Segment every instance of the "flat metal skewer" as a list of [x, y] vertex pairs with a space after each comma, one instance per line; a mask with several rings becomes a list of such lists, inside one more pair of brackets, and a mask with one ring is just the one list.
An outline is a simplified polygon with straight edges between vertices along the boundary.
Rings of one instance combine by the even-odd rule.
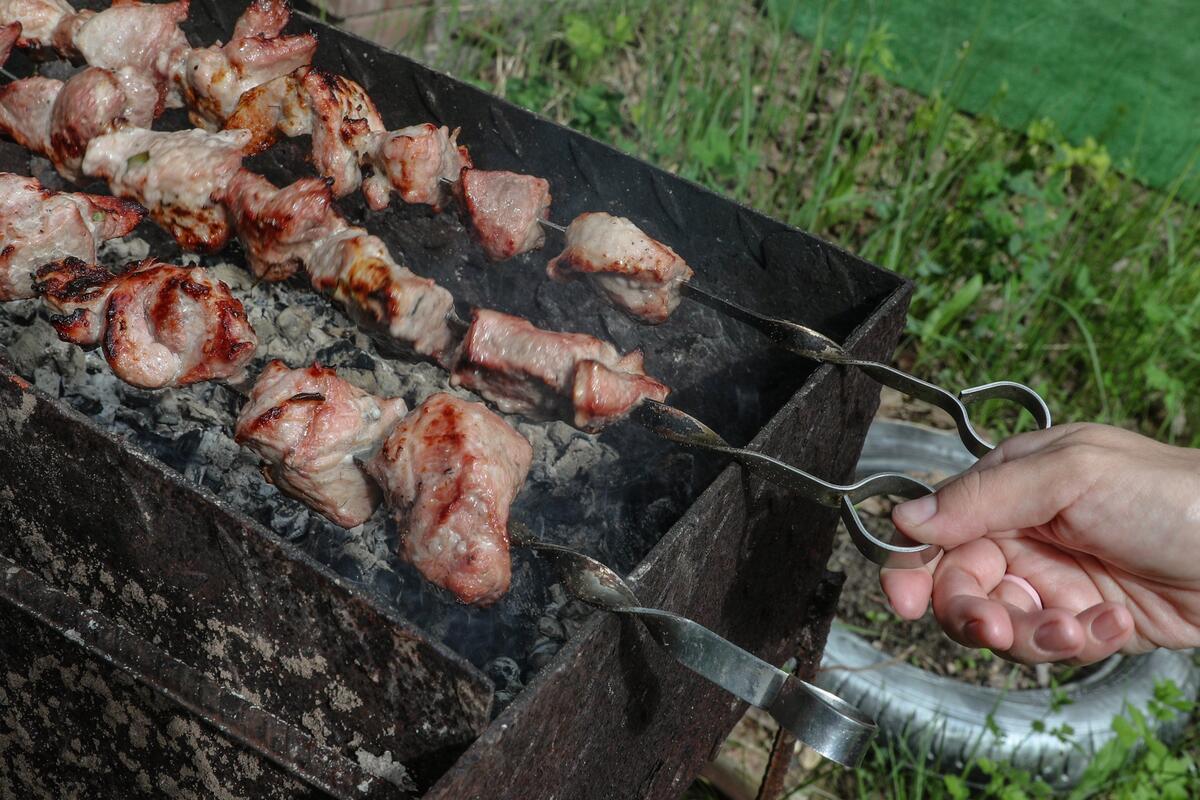
[[688, 618], [673, 613], [644, 606], [626, 582], [607, 565], [569, 548], [540, 541], [523, 524], [510, 520], [509, 533], [512, 544], [533, 549], [554, 565], [567, 591], [579, 599], [604, 610], [637, 618], [660, 646], [678, 662], [747, 703], [763, 709], [801, 741], [826, 758], [848, 767], [858, 766], [878, 728], [874, 721], [838, 696], [783, 671]]
[[744, 448], [734, 447], [705, 424], [675, 407], [646, 398], [632, 413], [630, 418], [662, 438], [681, 444], [730, 456], [745, 467], [781, 488], [800, 492], [803, 496], [826, 507], [837, 508], [854, 545], [865, 558], [879, 566], [897, 569], [910, 569], [924, 566], [943, 551], [939, 546], [914, 542], [897, 531], [891, 541], [884, 541], [870, 532], [863, 522], [855, 506], [868, 498], [894, 496], [912, 499], [933, 493], [932, 487], [910, 476], [898, 473], [879, 473], [849, 485], [833, 484], [768, 455]]
[[880, 383], [934, 405], [949, 414], [954, 421], [960, 438], [968, 450], [979, 459], [995, 447], [976, 432], [969, 418], [968, 404], [991, 399], [998, 399], [1016, 402], [1033, 416], [1039, 428], [1051, 427], [1051, 416], [1048, 406], [1038, 393], [1026, 385], [1008, 381], [995, 382], [965, 389], [955, 393], [884, 363], [856, 357], [830, 338], [806, 326], [757, 313], [686, 282], [682, 287], [685, 295], [759, 330], [775, 344], [796, 354], [823, 362], [858, 367]]

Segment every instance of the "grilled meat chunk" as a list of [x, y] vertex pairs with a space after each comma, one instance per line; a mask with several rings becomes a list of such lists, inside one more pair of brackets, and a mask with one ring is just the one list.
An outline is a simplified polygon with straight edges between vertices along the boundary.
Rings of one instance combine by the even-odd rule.
[[572, 390], [575, 426], [585, 431], [594, 433], [623, 418], [646, 398], [661, 402], [665, 400], [670, 391], [666, 385], [640, 372], [614, 370], [597, 361], [583, 360], [576, 366]]
[[291, 137], [310, 133], [312, 137], [312, 157], [317, 173], [331, 179], [334, 195], [342, 198], [361, 187], [370, 206], [376, 210], [387, 206], [389, 191], [387, 176], [377, 171], [364, 181], [362, 167], [373, 159], [385, 130], [380, 114], [362, 86], [347, 78], [313, 67], [301, 67], [293, 72], [257, 87], [243, 95], [225, 125], [226, 129], [243, 129], [252, 132], [250, 148], [256, 152], [264, 149], [282, 136]]
[[465, 210], [471, 221], [474, 233], [490, 261], [500, 261], [541, 247], [546, 239], [538, 220], [548, 218], [551, 197], [548, 182], [542, 178], [510, 172], [467, 169], [462, 172], [460, 188]]
[[[646, 377], [640, 350], [622, 356], [611, 344], [585, 334], [544, 331], [521, 318], [489, 310], [476, 310], [463, 341], [452, 373], [452, 384], [470, 389], [509, 413], [517, 413], [533, 419], [566, 419], [592, 432], [624, 416], [647, 396], [661, 401], [669, 391], [665, 385]], [[607, 369], [602, 373], [578, 369], [589, 361]]]
[[342, 527], [351, 528], [366, 522], [380, 502], [380, 492], [354, 459], [372, 455], [407, 410], [402, 399], [379, 399], [346, 382], [332, 369], [316, 365], [292, 370], [279, 360], [270, 362], [258, 379], [237, 420], [235, 438], [265, 460], [263, 475], [284, 493], [298, 499]]
[[64, 0], [0, 0], [0, 24], [9, 27], [15, 24], [20, 26], [16, 45], [23, 48], [51, 48], [55, 31], [65, 18], [76, 14], [75, 9]]
[[290, 9], [284, 0], [253, 0], [237, 22], [230, 43], [189, 50], [179, 77], [182, 93], [193, 124], [216, 131], [234, 111], [244, 93], [310, 64], [317, 47], [316, 35], [280, 36], [290, 17]]
[[156, 115], [158, 99], [157, 91], [144, 72], [133, 68], [115, 70], [88, 68], [73, 76], [66, 82], [36, 77], [17, 80], [0, 88], [0, 128], [20, 144], [50, 159], [61, 175], [76, 182], [81, 176], [80, 168], [88, 143], [95, 137], [128, 126], [148, 127]]
[[394, 429], [377, 455], [367, 465], [367, 470], [383, 488], [385, 500], [401, 530], [403, 554], [429, 581], [454, 593], [463, 602], [487, 606], [508, 590], [511, 572], [507, 527], [510, 507], [526, 478], [532, 459], [532, 446], [499, 416], [480, 405], [440, 393], [429, 397]]
[[341, 197], [361, 188], [370, 208], [378, 210], [387, 206], [394, 188], [407, 203], [427, 203], [440, 209], [449, 197], [449, 185], [457, 181], [461, 169], [472, 164], [466, 149], [456, 143], [457, 132], [429, 124], [417, 125], [391, 132], [385, 131], [380, 114], [362, 86], [351, 80], [313, 67], [304, 67], [244, 92], [225, 124], [226, 129], [240, 129], [252, 132], [250, 151], [259, 152], [281, 138], [311, 134], [313, 164], [320, 174], [332, 180], [334, 196]]
[[585, 276], [614, 304], [641, 320], [654, 324], [664, 322], [680, 303], [681, 286], [692, 277], [693, 271], [675, 251], [647, 235], [627, 219], [600, 212], [580, 214], [567, 228], [565, 251], [548, 263], [547, 272], [554, 279], [565, 279], [574, 275]]
[[163, 132], [137, 128], [127, 128], [93, 139], [88, 146], [82, 165], [84, 174], [106, 180], [114, 193], [136, 201], [147, 208], [153, 219], [167, 229], [184, 249], [202, 253], [216, 252], [226, 244], [230, 230], [229, 217], [221, 203], [228, 185], [241, 166], [242, 150], [250, 136], [241, 130], [210, 133], [197, 129]]
[[244, 249], [250, 266], [256, 276], [267, 281], [285, 280], [310, 261], [321, 243], [334, 234], [347, 229], [348, 225], [333, 206], [333, 199], [327, 182], [317, 178], [301, 179], [279, 190], [263, 176], [241, 169], [230, 182], [225, 203]]
[[411, 204], [429, 204], [439, 212], [450, 197], [450, 184], [456, 183], [463, 168], [472, 166], [466, 147], [457, 145], [458, 128], [452, 132], [444, 126], [440, 127], [425, 123], [387, 133], [371, 161], [373, 168], [378, 172], [387, 176], [390, 186], [398, 192], [404, 202]]
[[94, 261], [98, 245], [101, 241], [126, 235], [139, 223], [145, 212], [134, 203], [109, 196], [54, 192], [45, 188], [34, 178], [0, 172], [0, 301], [35, 297], [33, 275], [40, 266], [68, 257], [75, 257], [90, 262]]
[[123, 272], [113, 274], [75, 258], [42, 267], [35, 288], [59, 314], [50, 320], [63, 340], [86, 346], [101, 344], [106, 359], [118, 378], [146, 390], [179, 386], [207, 380], [240, 378], [258, 342], [242, 306], [223, 282], [212, 279], [202, 268], [186, 268], [161, 263], [151, 259], [128, 265]]
[[7, 24], [0, 23], [0, 66], [3, 66], [7, 61], [12, 49], [16, 44], [21, 34], [22, 27], [18, 21]]
[[232, 180], [226, 201], [255, 274], [270, 280], [284, 279], [302, 265], [307, 268], [313, 287], [329, 295], [360, 323], [385, 333], [414, 353], [440, 361], [450, 353], [454, 341], [447, 318], [453, 309], [453, 296], [434, 281], [419, 277], [393, 260], [382, 240], [346, 222], [335, 210], [327, 183], [316, 179], [302, 179], [280, 190], [257, 174], [241, 171]]
[[50, 142], [51, 119], [56, 101], [63, 88], [63, 82], [38, 76], [22, 79], [0, 86], [0, 129], [18, 144], [36, 153], [49, 157], [53, 151]]
[[177, 89], [178, 73], [190, 48], [187, 39], [179, 26], [188, 16], [189, 0], [166, 3], [141, 3], [134, 0], [121, 0], [84, 21], [69, 38], [75, 50], [90, 66], [114, 69], [132, 67], [142, 70], [152, 76], [162, 98], [170, 107], [179, 107], [183, 103]]
[[383, 331], [418, 354], [440, 361], [447, 357], [452, 348], [454, 338], [447, 318], [453, 309], [453, 297], [448, 291], [431, 280], [417, 276], [393, 260], [384, 242], [360, 228], [348, 227], [322, 241], [307, 264], [313, 287], [329, 294], [342, 305], [350, 316], [368, 327]]

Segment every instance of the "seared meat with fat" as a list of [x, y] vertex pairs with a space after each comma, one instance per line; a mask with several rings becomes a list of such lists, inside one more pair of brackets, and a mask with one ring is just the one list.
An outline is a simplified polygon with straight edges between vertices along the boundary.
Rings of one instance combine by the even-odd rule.
[[0, 25], [19, 21], [23, 29], [19, 46], [54, 50], [65, 57], [80, 58], [91, 66], [115, 71], [126, 66], [142, 71], [156, 87], [160, 102], [175, 107], [182, 104], [174, 85], [190, 45], [178, 24], [187, 19], [189, 0], [167, 3], [141, 3], [134, 0], [122, 0], [99, 12], [88, 10], [77, 11], [61, 0], [0, 0]]
[[475, 236], [490, 260], [500, 261], [541, 247], [546, 238], [538, 219], [547, 219], [551, 198], [548, 181], [538, 177], [509, 172], [467, 169], [462, 172], [460, 188], [465, 210], [470, 219]]
[[[586, 334], [553, 332], [540, 329], [524, 319], [490, 310], [478, 309], [464, 338], [453, 368], [452, 385], [467, 387], [497, 405], [501, 410], [535, 419], [567, 419], [592, 432], [624, 416], [646, 396], [662, 400], [669, 390], [665, 385], [646, 377], [640, 350], [622, 356], [611, 344]], [[607, 373], [579, 373], [579, 366], [592, 361], [607, 369]], [[622, 376], [641, 380], [619, 380]]]
[[600, 212], [580, 214], [567, 228], [565, 250], [548, 264], [547, 271], [552, 278], [562, 279], [575, 275], [585, 276], [614, 304], [642, 320], [655, 324], [664, 322], [680, 303], [681, 286], [692, 277], [693, 271], [673, 249], [651, 238], [627, 219]]
[[78, 181], [81, 176], [80, 168], [88, 143], [97, 136], [128, 126], [148, 127], [154, 118], [158, 96], [154, 86], [141, 71], [126, 67], [115, 71], [89, 67], [65, 82], [38, 77], [25, 78], [0, 87], [0, 128], [21, 145], [47, 157], [67, 180]]
[[244, 93], [310, 64], [317, 47], [316, 35], [280, 36], [290, 17], [290, 9], [284, 0], [253, 0], [235, 24], [232, 40], [226, 44], [188, 50], [179, 77], [182, 93], [193, 123], [211, 130], [217, 130], [234, 111]]
[[334, 209], [328, 185], [318, 179], [302, 179], [280, 190], [256, 174], [243, 171], [233, 178], [227, 203], [255, 273], [270, 280], [284, 279], [302, 265], [306, 267], [313, 286], [343, 305], [348, 314], [366, 326], [385, 333], [415, 353], [438, 360], [444, 359], [452, 349], [453, 337], [447, 320], [454, 307], [451, 294], [433, 281], [415, 275], [392, 258], [384, 242], [362, 228], [352, 226]]
[[645, 375], [640, 371], [625, 371], [612, 369], [597, 360], [583, 360], [576, 366], [572, 390], [572, 396], [575, 426], [589, 432], [597, 432], [626, 416], [630, 411], [647, 398], [661, 402], [665, 400], [670, 391], [666, 385]]
[[93, 139], [88, 146], [82, 167], [84, 174], [105, 179], [115, 194], [135, 200], [186, 249], [203, 253], [215, 252], [225, 246], [230, 230], [229, 217], [221, 202], [230, 181], [241, 167], [242, 151], [250, 136], [244, 131], [209, 133], [199, 129], [163, 132], [139, 128], [127, 128]]
[[95, 260], [97, 247], [101, 241], [126, 235], [139, 223], [145, 213], [137, 204], [109, 196], [56, 192], [46, 189], [34, 178], [0, 172], [0, 301], [35, 297], [33, 282], [34, 272], [45, 264], [69, 257], [79, 258], [90, 263]]
[[115, 375], [140, 388], [154, 389], [185, 385], [206, 380], [240, 378], [258, 342], [240, 301], [233, 297], [227, 285], [208, 276], [204, 269], [173, 266], [150, 259], [128, 265], [124, 271], [116, 274], [76, 259], [69, 258], [40, 269], [35, 289], [58, 314], [50, 320], [63, 340], [86, 346], [99, 344]]
[[18, 22], [13, 22], [9, 24], [0, 24], [0, 68], [5, 64], [10, 54], [13, 47], [17, 42], [21, 34], [21, 24]]
[[331, 180], [334, 194], [339, 197], [349, 194], [361, 186], [370, 206], [379, 209], [387, 206], [389, 190], [386, 174], [373, 174], [364, 181], [362, 166], [370, 161], [385, 129], [378, 110], [361, 85], [347, 78], [316, 68], [306, 66], [245, 93], [226, 123], [226, 129], [243, 129], [252, 132], [251, 149], [257, 151], [264, 149], [281, 137], [291, 137], [307, 134], [312, 136], [312, 159], [317, 172]]
[[369, 328], [383, 331], [418, 354], [441, 361], [447, 357], [453, 345], [453, 335], [447, 322], [454, 305], [452, 294], [432, 280], [418, 276], [393, 260], [384, 243], [361, 228], [348, 227], [321, 242], [307, 266], [314, 287], [329, 294], [342, 305], [350, 316]]
[[426, 123], [408, 127], [385, 134], [383, 142], [371, 160], [372, 168], [387, 176], [391, 186], [407, 204], [429, 204], [439, 211], [449, 198], [451, 185], [457, 181], [463, 168], [472, 166], [467, 148], [457, 145], [458, 128], [452, 132], [444, 126], [439, 127]]
[[268, 281], [285, 280], [310, 261], [322, 241], [349, 227], [334, 208], [332, 196], [327, 182], [317, 178], [304, 178], [280, 190], [261, 175], [243, 169], [238, 171], [228, 186], [225, 203], [245, 252], [249, 265], [256, 276]]
[[313, 67], [305, 67], [245, 92], [224, 127], [251, 131], [250, 151], [259, 152], [281, 138], [312, 134], [312, 158], [317, 172], [331, 180], [333, 193], [339, 198], [361, 188], [370, 208], [380, 210], [388, 205], [392, 188], [408, 203], [428, 203], [438, 208], [447, 200], [449, 185], [458, 180], [460, 170], [471, 163], [466, 148], [456, 144], [457, 132], [427, 124], [387, 132], [378, 111], [362, 86], [351, 80]]
[[395, 516], [402, 538], [403, 555], [430, 581], [453, 592], [463, 603], [491, 604], [508, 590], [511, 572], [507, 527], [510, 507], [526, 478], [532, 459], [531, 444], [500, 417], [480, 404], [436, 393], [409, 414], [390, 434], [379, 453], [367, 465], [367, 470], [383, 488], [385, 501]]
[[362, 524], [372, 515], [380, 500], [379, 490], [354, 459], [372, 455], [407, 410], [402, 399], [378, 399], [340, 378], [333, 369], [317, 365], [292, 370], [279, 360], [270, 362], [258, 379], [237, 420], [235, 438], [265, 460], [263, 475], [284, 493], [302, 501], [338, 525], [349, 528]]

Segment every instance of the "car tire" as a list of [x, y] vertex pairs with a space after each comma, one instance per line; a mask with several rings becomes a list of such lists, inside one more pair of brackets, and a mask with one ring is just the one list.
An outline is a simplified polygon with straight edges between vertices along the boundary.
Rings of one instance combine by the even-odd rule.
[[[1184, 714], [1165, 722], [1146, 711], [1160, 682], [1171, 680], [1190, 700], [1197, 696], [1200, 680], [1191, 652], [1156, 651], [1140, 656], [1113, 656], [1081, 679], [1054, 690], [1047, 689], [1007, 691], [963, 683], [899, 662], [850, 630], [835, 625], [827, 642], [818, 683], [876, 718], [884, 737], [943, 770], [960, 771], [975, 758], [984, 757], [1016, 766], [1038, 776], [1057, 790], [1076, 785], [1094, 754], [1115, 736], [1111, 721], [1128, 707], [1140, 709], [1164, 740], [1178, 734], [1187, 722]], [[890, 470], [920, 475], [957, 473], [974, 462], [954, 434], [905, 423], [878, 421], [870, 429], [859, 464], [859, 475]]]

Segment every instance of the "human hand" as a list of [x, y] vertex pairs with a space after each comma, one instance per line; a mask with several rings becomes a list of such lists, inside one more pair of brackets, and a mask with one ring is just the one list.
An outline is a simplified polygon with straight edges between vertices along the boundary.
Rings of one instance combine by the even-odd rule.
[[906, 620], [921, 617], [931, 601], [935, 616], [951, 639], [970, 647], [985, 647], [1015, 661], [1091, 663], [1117, 652], [1144, 652], [1158, 647], [1183, 648], [1200, 646], [1200, 451], [1168, 446], [1127, 431], [1095, 424], [1069, 424], [1013, 437], [932, 495], [896, 506], [892, 517], [898, 529], [913, 539], [942, 546], [946, 551], [925, 569], [881, 571], [881, 585], [895, 611]]

